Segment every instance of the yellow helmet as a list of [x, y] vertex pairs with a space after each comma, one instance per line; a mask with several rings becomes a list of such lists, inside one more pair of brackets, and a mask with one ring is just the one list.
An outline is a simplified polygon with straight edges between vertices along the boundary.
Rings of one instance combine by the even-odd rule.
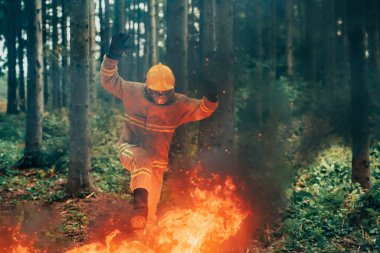
[[175, 84], [175, 78], [171, 69], [167, 66], [160, 63], [158, 63], [150, 68], [147, 73], [146, 76], [146, 82], [147, 88], [157, 91], [165, 91], [173, 89]]

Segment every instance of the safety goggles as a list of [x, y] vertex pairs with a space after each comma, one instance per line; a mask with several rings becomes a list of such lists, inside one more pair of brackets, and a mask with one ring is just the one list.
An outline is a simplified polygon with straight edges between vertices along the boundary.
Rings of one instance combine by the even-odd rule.
[[157, 91], [147, 88], [147, 91], [148, 95], [152, 97], [152, 98], [163, 97], [171, 97], [173, 95], [174, 91], [173, 89], [166, 91]]

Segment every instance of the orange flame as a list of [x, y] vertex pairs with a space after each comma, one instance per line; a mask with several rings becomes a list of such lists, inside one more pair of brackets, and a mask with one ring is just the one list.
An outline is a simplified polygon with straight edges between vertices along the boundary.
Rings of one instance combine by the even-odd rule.
[[[244, 203], [236, 194], [236, 186], [233, 181], [232, 177], [223, 178], [217, 174], [212, 174], [210, 178], [199, 177], [200, 168], [187, 172], [187, 176], [190, 178], [190, 186], [188, 190], [189, 195], [187, 201], [191, 208], [175, 208], [166, 212], [159, 220], [156, 232], [146, 245], [139, 241], [123, 240], [116, 240], [115, 237], [122, 234], [118, 229], [107, 235], [105, 243], [95, 242], [83, 245], [67, 251], [65, 253], [77, 253], [81, 252], [96, 253], [159, 253], [163, 252], [178, 253], [198, 253], [217, 252], [216, 246], [237, 234], [244, 221], [250, 213]], [[38, 252], [29, 245], [18, 243], [9, 252], [19, 253], [28, 252]], [[19, 242], [19, 239], [14, 241]]]
[[11, 237], [12, 244], [11, 242], [10, 246], [8, 241], [8, 243], [4, 242], [6, 241], [0, 240], [0, 251], [3, 250], [3, 252], [22, 253], [31, 253], [46, 252], [34, 249], [33, 244], [34, 246], [34, 239], [30, 239], [27, 235], [20, 232], [20, 226], [16, 226], [12, 228], [7, 228], [3, 227], [6, 231]]
[[126, 239], [116, 245], [113, 242], [114, 237], [119, 234], [120, 234], [120, 230], [115, 230], [106, 237], [106, 245], [97, 242], [93, 243], [87, 244], [83, 246], [66, 251], [66, 253], [84, 253], [82, 252], [91, 253], [144, 253], [154, 253], [154, 251], [150, 249], [146, 246], [138, 241], [128, 242]]
[[[162, 230], [158, 237], [158, 244], [161, 246], [167, 244], [171, 245], [171, 253], [214, 252], [206, 245], [213, 242], [219, 243], [224, 241], [235, 235], [238, 231], [243, 222], [248, 215], [248, 211], [245, 211], [243, 202], [234, 194], [236, 187], [231, 177], [227, 177], [222, 184], [217, 184], [221, 179], [219, 175], [213, 174], [211, 180], [199, 177], [198, 170], [190, 171], [191, 184], [195, 187], [190, 192], [194, 207], [190, 209], [183, 209], [177, 208], [166, 213], [160, 220], [158, 225]], [[210, 189], [200, 189], [205, 187]]]

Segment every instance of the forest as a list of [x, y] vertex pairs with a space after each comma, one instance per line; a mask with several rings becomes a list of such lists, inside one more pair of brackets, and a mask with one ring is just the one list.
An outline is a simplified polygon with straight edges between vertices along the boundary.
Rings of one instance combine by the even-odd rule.
[[[39, 0], [0, 0], [0, 252], [101, 252], [188, 253], [335, 252], [380, 252], [380, 2], [375, 0]], [[166, 103], [157, 102], [161, 97], [167, 98]]]

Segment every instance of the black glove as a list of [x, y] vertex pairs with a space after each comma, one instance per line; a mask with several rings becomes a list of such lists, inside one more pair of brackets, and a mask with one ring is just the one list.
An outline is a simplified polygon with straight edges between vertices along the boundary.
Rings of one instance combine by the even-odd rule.
[[217, 85], [213, 82], [209, 81], [207, 81], [204, 83], [205, 87], [204, 85], [205, 92], [205, 96], [210, 102], [214, 102], [214, 103], [218, 101], [217, 95], [218, 93], [218, 89]]
[[129, 39], [129, 35], [128, 35], [124, 33], [120, 33], [116, 35], [113, 35], [111, 41], [108, 52], [106, 54], [107, 57], [113, 59], [117, 60], [121, 58], [124, 52], [126, 52], [130, 47]]

